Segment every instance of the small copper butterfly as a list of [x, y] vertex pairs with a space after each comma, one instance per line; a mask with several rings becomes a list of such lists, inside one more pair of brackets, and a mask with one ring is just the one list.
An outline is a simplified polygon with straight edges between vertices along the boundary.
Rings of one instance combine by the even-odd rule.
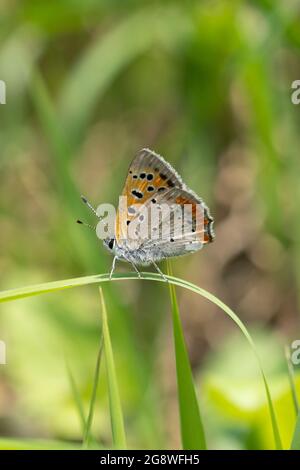
[[[214, 240], [213, 219], [208, 208], [199, 196], [185, 185], [180, 176], [172, 166], [154, 151], [145, 148], [139, 151], [129, 167], [121, 199], [126, 201], [125, 206], [119, 203], [114, 224], [114, 233], [103, 240], [104, 245], [114, 256], [110, 277], [111, 277], [115, 268], [116, 259], [130, 262], [140, 276], [137, 266], [153, 264], [158, 272], [166, 279], [156, 263], [164, 259], [183, 255], [200, 250], [203, 246]], [[83, 195], [82, 201], [99, 217], [98, 213]]]

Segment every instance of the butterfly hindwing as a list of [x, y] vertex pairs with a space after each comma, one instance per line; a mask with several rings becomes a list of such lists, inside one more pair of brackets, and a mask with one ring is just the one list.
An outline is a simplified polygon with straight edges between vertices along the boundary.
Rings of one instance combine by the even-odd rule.
[[[174, 188], [165, 194], [163, 198], [158, 200], [158, 204], [169, 204], [170, 208], [170, 213], [166, 211], [165, 216], [161, 218], [158, 226], [152, 225], [151, 237], [142, 244], [141, 248], [153, 253], [156, 260], [185, 254], [200, 250], [203, 245], [212, 241], [214, 236], [212, 228], [213, 220], [203, 202], [194, 193], [184, 189]], [[157, 233], [160, 235], [156, 240], [155, 236]]]

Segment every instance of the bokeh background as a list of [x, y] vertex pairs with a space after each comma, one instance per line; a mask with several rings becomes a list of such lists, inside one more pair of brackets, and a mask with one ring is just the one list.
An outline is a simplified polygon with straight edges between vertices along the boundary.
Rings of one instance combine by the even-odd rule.
[[[77, 217], [92, 222], [93, 218], [80, 201], [80, 194], [85, 194], [96, 206], [101, 202], [117, 203], [129, 163], [138, 149], [147, 146], [162, 154], [177, 168], [189, 186], [204, 198], [215, 218], [216, 241], [199, 253], [173, 261], [174, 273], [216, 294], [236, 312], [251, 331], [268, 375], [284, 445], [288, 447], [295, 419], [283, 347], [299, 337], [300, 238], [299, 195], [300, 108], [291, 103], [291, 83], [300, 77], [300, 10], [298, 1], [261, 0], [251, 1], [204, 0], [200, 1], [70, 0], [0, 0], [0, 79], [7, 83], [7, 104], [0, 107], [0, 190], [1, 225], [0, 279], [1, 289], [109, 271], [112, 259], [93, 233], [75, 224]], [[0, 435], [14, 438], [55, 439], [80, 442], [81, 428], [66, 369], [66, 357], [86, 408], [89, 402], [100, 334], [100, 308], [97, 287], [88, 286], [1, 305], [0, 336], [7, 344], [7, 365], [0, 368]], [[168, 291], [164, 285], [148, 282], [128, 281], [104, 286], [129, 445], [133, 448], [180, 448], [175, 365]], [[181, 315], [210, 448], [253, 449], [274, 448], [272, 432], [261, 378], [252, 351], [232, 322], [212, 304], [186, 291], [178, 290]], [[102, 367], [93, 432], [106, 448], [112, 445], [105, 374]], [[118, 270], [127, 271], [127, 265], [118, 264]], [[296, 383], [300, 386], [296, 368]]]

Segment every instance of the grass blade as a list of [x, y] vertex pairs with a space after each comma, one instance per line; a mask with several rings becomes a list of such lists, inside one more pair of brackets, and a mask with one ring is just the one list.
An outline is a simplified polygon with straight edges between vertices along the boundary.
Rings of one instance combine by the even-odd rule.
[[69, 363], [65, 357], [65, 362], [66, 366], [67, 374], [74, 401], [76, 405], [78, 413], [80, 420], [82, 431], [83, 434], [86, 426], [86, 423], [84, 411], [83, 406], [79, 392], [72, 372]]
[[99, 287], [101, 302], [102, 314], [103, 332], [106, 367], [108, 383], [109, 399], [111, 424], [114, 447], [121, 449], [127, 449], [123, 417], [116, 372], [111, 341], [110, 336], [107, 315], [106, 305], [101, 287]]
[[94, 378], [93, 385], [92, 393], [89, 410], [88, 416], [84, 430], [83, 445], [86, 449], [88, 447], [92, 439], [91, 430], [94, 412], [94, 408], [96, 400], [96, 397], [99, 379], [100, 367], [102, 354], [103, 344], [103, 334], [101, 333], [100, 343], [97, 358]]
[[294, 431], [291, 446], [291, 450], [300, 450], [300, 413], [298, 413], [298, 414]]
[[[205, 436], [193, 379], [191, 368], [187, 351], [181, 323], [179, 310], [176, 293], [174, 285], [169, 285], [172, 308], [173, 329], [175, 350], [178, 394], [182, 446], [184, 450], [206, 450], [206, 445]], [[171, 275], [171, 268], [168, 262], [168, 274]]]
[[[62, 123], [61, 115], [57, 113], [43, 76], [37, 70], [33, 76], [32, 85], [30, 89], [32, 100], [50, 151], [52, 158], [53, 168], [55, 172], [55, 182], [57, 189], [57, 194], [61, 202], [62, 207], [66, 209], [69, 214], [65, 221], [65, 228], [68, 239], [76, 253], [77, 258], [87, 270], [92, 269], [99, 269], [99, 262], [101, 267], [102, 260], [95, 260], [94, 253], [94, 248], [96, 248], [96, 241], [93, 236], [88, 239], [81, 231], [74, 230], [74, 224], [77, 217], [82, 218], [85, 212], [79, 196], [77, 188], [71, 175], [68, 163], [70, 156], [75, 151], [71, 149], [69, 134], [65, 132]], [[77, 250], [80, 245], [81, 249]]]
[[60, 441], [56, 440], [36, 439], [27, 439], [5, 438], [0, 438], [0, 451], [5, 450], [80, 450], [80, 447], [78, 445], [68, 442]]
[[287, 365], [289, 382], [290, 384], [291, 393], [294, 407], [296, 416], [297, 418], [299, 411], [299, 406], [296, 389], [294, 377], [294, 372], [293, 365], [290, 358], [290, 350], [288, 346], [286, 346], [285, 349], [285, 354]]
[[[81, 425], [82, 431], [82, 435], [85, 436], [86, 433], [88, 437], [88, 445], [93, 444], [93, 448], [99, 447], [95, 438], [90, 432], [92, 422], [91, 405], [89, 411], [88, 420], [86, 421], [84, 410], [81, 398], [76, 384], [75, 379], [69, 364], [66, 358], [65, 359], [67, 373], [74, 401], [76, 405]], [[91, 414], [90, 423], [89, 421], [90, 413]], [[88, 426], [88, 431], [86, 430]], [[83, 441], [84, 444], [84, 437]], [[95, 380], [94, 383], [95, 385]], [[92, 404], [92, 399], [91, 402]]]
[[124, 20], [117, 23], [113, 29], [107, 33], [98, 37], [86, 48], [67, 78], [62, 88], [60, 103], [60, 114], [63, 118], [64, 125], [67, 130], [67, 134], [75, 140], [72, 144], [75, 149], [81, 142], [84, 131], [99, 101], [121, 71], [137, 58], [157, 43], [167, 47], [177, 47], [189, 32], [189, 23], [184, 9], [175, 7], [158, 8], [143, 8], [129, 16]]
[[[257, 359], [263, 381], [269, 410], [274, 438], [276, 448], [281, 449], [282, 447], [277, 420], [269, 388], [259, 356], [252, 338], [244, 324], [234, 312], [225, 304], [219, 299], [212, 294], [201, 288], [187, 281], [171, 276], [166, 276], [171, 284], [181, 287], [198, 294], [215, 304], [229, 316], [239, 328], [249, 343]], [[45, 293], [53, 292], [73, 287], [86, 285], [96, 283], [109, 282], [110, 278], [109, 274], [102, 274], [98, 275], [88, 276], [83, 277], [51, 282], [42, 284], [9, 290], [0, 292], [0, 303]], [[118, 274], [113, 275], [111, 280], [114, 281], [120, 280], [139, 279], [135, 273]], [[143, 280], [149, 280], [153, 281], [164, 282], [164, 280], [160, 274], [152, 273], [141, 273]]]
[[293, 365], [290, 358], [290, 350], [287, 345], [285, 348], [285, 355], [287, 363], [289, 381], [291, 390], [292, 398], [294, 406], [296, 417], [296, 422], [294, 431], [291, 444], [291, 450], [300, 450], [300, 420], [299, 405], [295, 383], [294, 376], [294, 370]]

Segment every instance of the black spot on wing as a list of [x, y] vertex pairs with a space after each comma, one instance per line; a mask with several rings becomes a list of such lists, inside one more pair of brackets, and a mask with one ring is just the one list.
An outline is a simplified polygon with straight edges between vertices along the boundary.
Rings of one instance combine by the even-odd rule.
[[138, 199], [142, 199], [143, 197], [143, 193], [138, 191], [134, 189], [134, 190], [131, 191], [131, 192], [134, 197]]

